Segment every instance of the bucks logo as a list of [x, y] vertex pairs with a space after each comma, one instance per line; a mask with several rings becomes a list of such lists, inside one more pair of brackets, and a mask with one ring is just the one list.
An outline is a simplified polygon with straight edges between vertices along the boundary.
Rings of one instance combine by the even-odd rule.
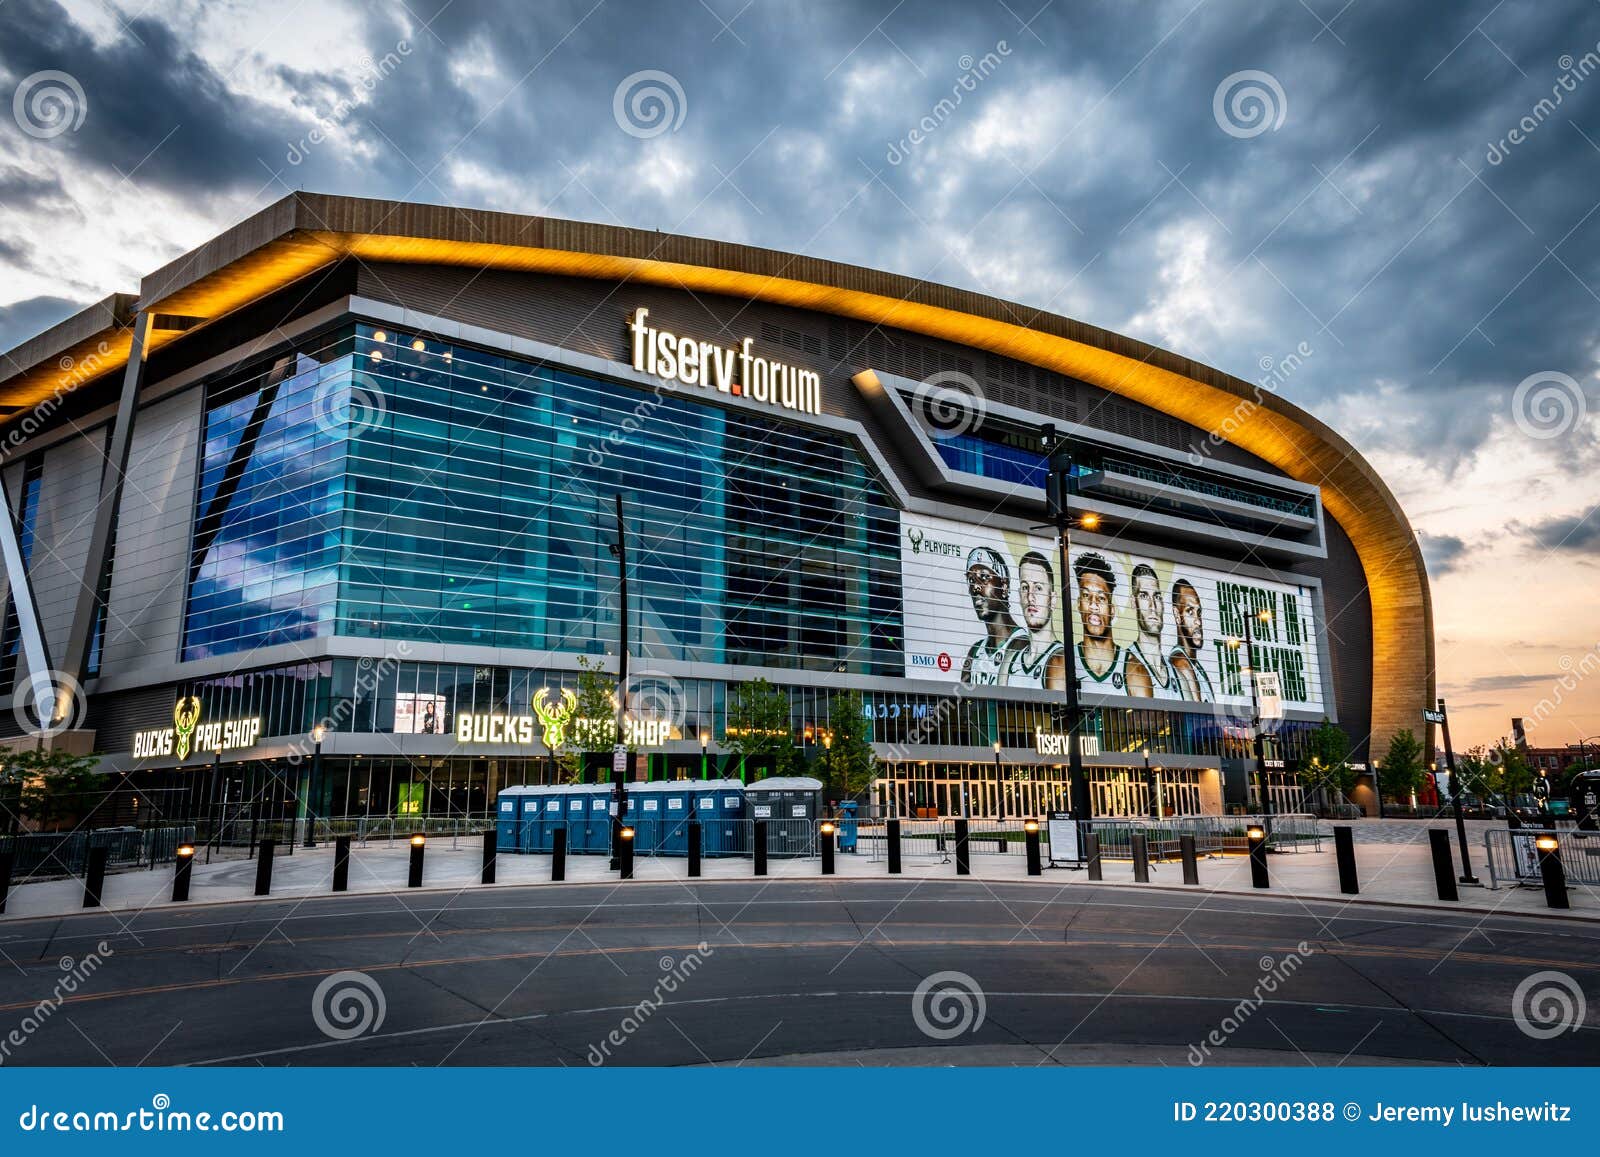
[[923, 533], [921, 529], [913, 526], [907, 529], [907, 536], [910, 542], [913, 553], [920, 553], [923, 537]]
[[175, 756], [180, 760], [185, 759], [190, 752], [192, 737], [201, 715], [201, 703], [197, 696], [179, 697], [175, 706], [173, 716], [176, 739]]
[[551, 752], [565, 745], [567, 728], [576, 711], [578, 703], [575, 693], [571, 689], [563, 688], [559, 690], [559, 702], [552, 694], [550, 688], [540, 688], [532, 698], [531, 705], [543, 728], [543, 743]]

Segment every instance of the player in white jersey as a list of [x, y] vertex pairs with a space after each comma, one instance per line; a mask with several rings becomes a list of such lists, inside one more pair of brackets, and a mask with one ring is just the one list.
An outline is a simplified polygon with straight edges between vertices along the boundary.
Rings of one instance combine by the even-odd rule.
[[1077, 603], [1083, 639], [1076, 647], [1079, 673], [1093, 682], [1110, 684], [1118, 693], [1124, 688], [1123, 653], [1112, 637], [1112, 626], [1115, 615], [1114, 597], [1116, 586], [1116, 576], [1107, 560], [1097, 552], [1091, 551], [1078, 555], [1073, 568], [1078, 590]]
[[970, 686], [1004, 685], [1009, 673], [1012, 655], [1028, 646], [1028, 632], [1017, 624], [1011, 612], [1010, 599], [1009, 568], [997, 551], [980, 546], [970, 552], [967, 561], [967, 579], [974, 612], [986, 628], [986, 635], [970, 646], [962, 668], [961, 681]]
[[1171, 596], [1179, 645], [1170, 652], [1169, 661], [1185, 699], [1199, 702], [1215, 702], [1212, 683], [1200, 660], [1200, 654], [1204, 644], [1204, 630], [1201, 601], [1195, 588], [1187, 579], [1179, 579], [1172, 585]]
[[1055, 593], [1053, 570], [1047, 558], [1039, 552], [1029, 551], [1018, 560], [1019, 598], [1029, 639], [1027, 648], [1012, 655], [1006, 682], [1010, 686], [1025, 686], [1056, 690], [1065, 690], [1066, 670], [1065, 647], [1054, 631], [1053, 621]]
[[1138, 639], [1125, 650], [1124, 673], [1128, 695], [1169, 699], [1183, 698], [1180, 687], [1162, 650], [1161, 637], [1164, 627], [1164, 608], [1159, 579], [1153, 567], [1141, 562], [1132, 572], [1133, 598], [1138, 626]]

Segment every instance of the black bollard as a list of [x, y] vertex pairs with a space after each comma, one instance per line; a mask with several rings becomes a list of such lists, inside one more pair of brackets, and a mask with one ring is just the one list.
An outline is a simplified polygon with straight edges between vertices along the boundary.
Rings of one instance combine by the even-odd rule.
[[[194, 855], [195, 851], [194, 845], [185, 843], [177, 848], [172, 893], [171, 898], [173, 902], [183, 902], [189, 900]], [[4, 905], [0, 905], [1, 912]]]
[[418, 888], [422, 887], [425, 849], [425, 834], [417, 833], [410, 838], [410, 848], [407, 886], [411, 888]]
[[1453, 862], [1449, 833], [1441, 829], [1429, 829], [1430, 846], [1438, 899], [1456, 902], [1459, 898]]
[[1132, 860], [1134, 882], [1149, 882], [1149, 874], [1147, 840], [1145, 833], [1138, 831], [1130, 832], [1130, 848]]
[[9, 853], [0, 853], [0, 914], [4, 914], [12, 877], [13, 865], [13, 856]]
[[1084, 849], [1086, 858], [1087, 878], [1092, 881], [1103, 881], [1103, 865], [1101, 857], [1099, 837], [1091, 832], [1084, 836]]
[[552, 847], [551, 878], [552, 882], [563, 882], [565, 878], [568, 833], [566, 827], [557, 827], [552, 834]]
[[1336, 826], [1333, 830], [1341, 894], [1359, 895], [1359, 887], [1353, 843], [1353, 829], [1348, 826]]
[[1570, 905], [1567, 893], [1566, 877], [1560, 855], [1559, 840], [1553, 833], [1536, 837], [1535, 846], [1538, 853], [1540, 870], [1547, 906], [1552, 909], [1568, 909]]
[[618, 864], [619, 878], [625, 880], [633, 879], [634, 874], [634, 845], [635, 829], [630, 825], [623, 825], [618, 830]]
[[961, 876], [970, 875], [969, 821], [964, 818], [959, 818], [954, 821], [955, 861], [956, 875]]
[[767, 855], [768, 851], [767, 820], [754, 820], [752, 831], [753, 875], [758, 876], [765, 876], [767, 872]]
[[1183, 884], [1188, 885], [1199, 885], [1195, 837], [1190, 834], [1183, 834], [1179, 839], [1183, 873]]
[[702, 837], [702, 826], [699, 820], [690, 820], [687, 825], [687, 841], [688, 877], [695, 878], [701, 876]]
[[340, 835], [335, 838], [334, 864], [332, 878], [332, 892], [343, 892], [348, 890], [351, 835]]
[[888, 870], [889, 874], [900, 874], [902, 870], [901, 851], [901, 821], [897, 819], [888, 819], [886, 826], [887, 852]]
[[492, 828], [482, 833], [483, 841], [480, 880], [482, 884], [489, 885], [496, 883], [496, 874], [498, 847], [498, 833], [496, 829]]
[[96, 907], [101, 905], [104, 882], [109, 855], [109, 848], [105, 846], [89, 848], [87, 863], [83, 907]]
[[1024, 831], [1026, 862], [1027, 876], [1042, 876], [1042, 864], [1039, 825], [1036, 820], [1030, 819], [1024, 822]]
[[821, 875], [834, 875], [835, 837], [836, 828], [834, 823], [830, 821], [824, 821], [819, 828], [819, 835], [821, 858]]
[[270, 894], [272, 874], [276, 843], [275, 839], [265, 838], [259, 842], [254, 894], [258, 896], [266, 896]]
[[1247, 841], [1253, 887], [1264, 889], [1270, 886], [1267, 861], [1266, 834], [1264, 826], [1252, 824], [1247, 830]]

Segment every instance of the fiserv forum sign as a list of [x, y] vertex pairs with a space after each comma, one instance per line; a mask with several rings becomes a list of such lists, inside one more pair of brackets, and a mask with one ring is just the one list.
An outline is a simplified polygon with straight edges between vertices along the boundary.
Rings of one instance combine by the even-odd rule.
[[792, 364], [758, 356], [752, 352], [753, 338], [745, 337], [735, 349], [648, 326], [648, 309], [638, 306], [629, 321], [632, 369], [687, 386], [699, 386], [802, 413], [821, 414], [819, 374]]

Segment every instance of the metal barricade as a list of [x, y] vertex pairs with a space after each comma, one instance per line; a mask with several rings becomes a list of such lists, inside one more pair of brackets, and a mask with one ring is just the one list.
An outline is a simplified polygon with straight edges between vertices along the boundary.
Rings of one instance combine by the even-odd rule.
[[[950, 862], [954, 838], [953, 820], [901, 819], [900, 824], [902, 860], [923, 859], [934, 862]], [[871, 829], [868, 849], [872, 863], [887, 860], [887, 844], [886, 827], [874, 823]], [[867, 826], [863, 824], [863, 840], [869, 839]]]
[[13, 856], [13, 879], [20, 883], [32, 878], [81, 875], [86, 868], [89, 850], [97, 848], [107, 848], [109, 868], [151, 867], [175, 860], [176, 847], [195, 840], [194, 826], [174, 825], [159, 828], [141, 829], [134, 828], [58, 833], [28, 833], [0, 836], [0, 852]]
[[1561, 863], [1569, 885], [1600, 886], [1600, 832], [1566, 828], [1555, 831], [1547, 829], [1491, 827], [1484, 832], [1484, 842], [1491, 889], [1496, 889], [1503, 883], [1536, 885], [1542, 880], [1535, 841], [1539, 836], [1553, 834], [1559, 837]]

